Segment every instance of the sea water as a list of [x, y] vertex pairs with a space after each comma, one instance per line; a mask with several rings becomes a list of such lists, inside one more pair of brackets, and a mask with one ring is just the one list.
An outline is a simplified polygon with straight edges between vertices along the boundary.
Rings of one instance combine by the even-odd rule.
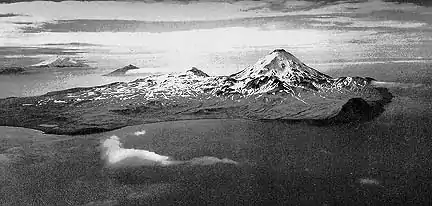
[[[0, 127], [0, 198], [1, 205], [164, 205], [168, 204], [189, 205], [323, 205], [344, 204], [348, 205], [379, 204], [424, 204], [430, 201], [427, 195], [431, 188], [431, 165], [430, 155], [432, 124], [430, 73], [428, 64], [375, 64], [377, 65], [348, 66], [343, 69], [329, 71], [329, 75], [371, 76], [380, 81], [404, 83], [405, 87], [389, 87], [394, 97], [380, 116], [369, 122], [328, 126], [313, 126], [305, 124], [291, 124], [280, 121], [220, 120], [198, 120], [169, 122], [132, 126], [109, 132], [82, 136], [47, 135], [37, 131], [22, 128]], [[109, 161], [109, 152], [119, 151], [116, 161]], [[106, 142], [114, 143], [114, 150], [107, 150]]]

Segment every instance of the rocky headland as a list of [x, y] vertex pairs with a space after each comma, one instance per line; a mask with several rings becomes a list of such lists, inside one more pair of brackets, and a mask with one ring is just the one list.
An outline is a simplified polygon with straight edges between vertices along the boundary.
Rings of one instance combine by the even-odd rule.
[[60, 91], [50, 92], [44, 95], [31, 97], [16, 97], [0, 99], [0, 126], [13, 126], [30, 128], [40, 130], [46, 133], [75, 135], [86, 134], [108, 131], [127, 126], [148, 123], [177, 120], [217, 118], [263, 120], [272, 120], [294, 122], [302, 121], [322, 125], [363, 121], [371, 120], [382, 112], [385, 104], [391, 101], [392, 95], [384, 88], [375, 87], [372, 83], [376, 80], [366, 77], [344, 77], [334, 78], [320, 72], [306, 65], [290, 53], [283, 50], [275, 50], [251, 66], [237, 73], [227, 76], [210, 76], [197, 68], [193, 68], [183, 74], [175, 74], [153, 75], [130, 82], [118, 82], [101, 86], [82, 88], [76, 88]]

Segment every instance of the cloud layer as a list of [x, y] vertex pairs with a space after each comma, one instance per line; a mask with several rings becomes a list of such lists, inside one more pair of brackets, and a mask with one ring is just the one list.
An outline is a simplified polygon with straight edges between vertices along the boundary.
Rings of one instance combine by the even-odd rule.
[[[308, 63], [326, 63], [336, 60], [358, 62], [372, 62], [386, 57], [397, 58], [406, 57], [409, 62], [418, 57], [427, 58], [431, 55], [422, 48], [413, 49], [430, 41], [432, 9], [412, 4], [400, 4], [377, 0], [352, 2], [348, 1], [318, 3], [311, 1], [298, 1], [268, 0], [264, 1], [194, 2], [186, 3], [166, 2], [147, 3], [140, 1], [126, 1], [80, 2], [74, 1], [55, 2], [39, 1], [0, 5], [0, 14], [8, 14], [0, 18], [0, 46], [19, 47], [51, 47], [82, 50], [87, 53], [78, 54], [80, 58], [88, 60], [91, 66], [102, 68], [119, 68], [132, 63], [144, 70], [139, 73], [156, 72], [180, 72], [194, 66], [216, 75], [232, 73], [251, 64], [264, 54], [276, 48], [283, 48], [291, 51]], [[43, 61], [53, 56], [36, 56]], [[35, 33], [26, 33], [23, 29], [31, 27], [25, 31], [31, 30]]]
[[107, 167], [118, 168], [130, 167], [145, 166], [159, 166], [186, 165], [184, 166], [193, 165], [211, 165], [219, 163], [234, 164], [238, 164], [237, 162], [226, 158], [221, 159], [214, 157], [207, 156], [194, 158], [190, 160], [186, 161], [181, 161], [175, 160], [168, 156], [160, 155], [156, 153], [145, 150], [137, 149], [128, 149], [122, 148], [122, 144], [117, 136], [112, 136], [101, 143], [101, 157], [105, 162]]

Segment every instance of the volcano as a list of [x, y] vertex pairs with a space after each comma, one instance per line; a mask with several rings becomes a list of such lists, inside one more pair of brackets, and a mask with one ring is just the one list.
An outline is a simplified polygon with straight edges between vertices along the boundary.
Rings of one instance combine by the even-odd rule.
[[195, 119], [242, 119], [265, 120], [295, 122], [304, 121], [309, 123], [323, 125], [355, 122], [371, 120], [382, 112], [385, 104], [391, 101], [392, 96], [386, 89], [377, 87], [370, 83], [375, 79], [359, 77], [345, 77], [333, 78], [306, 65], [290, 53], [282, 49], [278, 49], [265, 56], [253, 65], [237, 73], [227, 76], [211, 76], [196, 68], [189, 70], [184, 74], [153, 75], [130, 82], [120, 82], [94, 87], [69, 89], [61, 91], [51, 92], [44, 95], [32, 97], [9, 98], [0, 100], [0, 126], [18, 126], [41, 130], [47, 133], [76, 135], [107, 131], [131, 125], [165, 121]]
[[32, 67], [84, 67], [88, 65], [85, 65], [85, 64], [73, 59], [69, 57], [56, 57], [44, 61], [37, 64], [32, 65]]
[[130, 64], [126, 66], [115, 70], [114, 71], [104, 75], [105, 76], [111, 76], [122, 75], [126, 75], [127, 72], [131, 70], [136, 70], [140, 69], [140, 68], [131, 64]]

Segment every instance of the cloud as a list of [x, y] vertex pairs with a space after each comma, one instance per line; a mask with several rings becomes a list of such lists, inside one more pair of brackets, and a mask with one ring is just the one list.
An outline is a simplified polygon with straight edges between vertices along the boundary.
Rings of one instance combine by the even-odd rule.
[[175, 162], [169, 161], [170, 157], [161, 155], [146, 150], [132, 149], [126, 149], [122, 148], [122, 145], [119, 138], [116, 136], [111, 136], [109, 139], [105, 140], [102, 144], [103, 149], [102, 154], [102, 159], [106, 160], [107, 166], [130, 165], [136, 166], [141, 165], [145, 165], [149, 166], [158, 165], [169, 165]]
[[429, 0], [385, 0], [383, 1], [389, 2], [393, 2], [402, 3], [400, 4], [405, 3], [410, 3], [419, 5], [424, 6], [432, 6], [432, 2]]
[[140, 131], [137, 131], [133, 134], [137, 136], [138, 136], [146, 134], [146, 131], [144, 130]]
[[4, 40], [6, 46], [28, 46], [46, 44], [66, 44], [70, 42], [79, 42], [83, 44], [99, 44], [101, 48], [88, 49], [92, 52], [77, 54], [82, 58], [94, 62], [99, 67], [115, 65], [117, 67], [133, 64], [143, 69], [139, 71], [133, 71], [129, 73], [156, 72], [181, 72], [193, 66], [204, 68], [211, 74], [223, 74], [234, 71], [224, 61], [218, 69], [219, 63], [211, 59], [211, 54], [217, 53], [222, 54], [232, 52], [230, 56], [236, 55], [237, 52], [255, 51], [255, 48], [273, 49], [275, 47], [285, 47], [291, 50], [298, 47], [321, 48], [329, 41], [336, 39], [341, 39], [345, 36], [367, 34], [371, 32], [346, 32], [337, 34], [331, 31], [306, 29], [288, 30], [263, 30], [258, 28], [229, 27], [231, 28], [203, 29], [159, 33], [139, 32], [72, 32], [68, 33], [48, 32], [17, 35]]
[[210, 165], [218, 163], [219, 163], [238, 164], [238, 162], [231, 160], [227, 158], [219, 159], [215, 157], [205, 156], [204, 157], [194, 158], [188, 161], [189, 164], [194, 165]]
[[380, 185], [380, 182], [376, 179], [364, 178], [360, 178], [359, 181], [360, 184], [365, 185]]
[[[399, 18], [402, 11], [410, 15], [416, 10], [425, 12], [429, 9], [411, 4], [397, 4], [393, 2], [371, 1], [346, 1], [324, 4], [307, 1], [266, 0], [266, 1], [198, 2], [186, 4], [159, 2], [150, 4], [126, 1], [82, 2], [71, 1], [61, 2], [40, 1], [0, 5], [0, 13], [12, 13], [27, 16], [14, 16], [0, 19], [0, 46], [28, 47], [44, 46], [83, 50], [78, 56], [89, 61], [91, 66], [103, 68], [107, 67], [112, 68], [133, 64], [141, 68], [129, 73], [174, 72], [181, 72], [193, 66], [205, 69], [209, 73], [215, 75], [224, 75], [241, 69], [254, 62], [245, 59], [253, 56], [257, 57], [278, 46], [300, 54], [309, 54], [300, 57], [309, 59], [309, 63], [320, 63], [335, 59], [350, 60], [355, 62], [366, 54], [377, 53], [375, 48], [389, 44], [406, 45], [412, 44], [411, 40], [418, 42], [423, 41], [428, 35], [407, 39], [405, 33], [393, 33], [370, 36], [372, 34], [394, 28], [415, 32], [421, 29], [431, 29], [430, 24], [415, 15], [411, 19]], [[388, 17], [382, 19], [377, 13], [390, 10], [395, 19]], [[366, 42], [371, 38], [375, 38], [373, 43], [346, 44], [349, 41]], [[286, 17], [262, 18], [256, 21], [256, 17], [281, 16]], [[405, 56], [418, 56], [414, 50]], [[389, 50], [395, 53], [408, 52], [397, 50]], [[39, 33], [27, 33], [23, 31], [33, 30]]]
[[365, 28], [376, 28], [380, 27], [385, 28], [415, 28], [428, 26], [428, 24], [423, 22], [409, 21], [386, 20], [382, 21], [383, 20], [377, 20], [373, 18], [359, 18], [345, 17], [339, 16], [341, 17], [321, 18], [309, 18], [314, 22], [321, 22], [317, 24], [313, 23], [314, 26], [336, 26], [342, 28], [358, 27]]
[[414, 88], [427, 86], [423, 84], [409, 83], [391, 82], [390, 82], [372, 81], [372, 85], [374, 85], [379, 87], [394, 88], [392, 87], [401, 88]]
[[207, 156], [194, 158], [190, 160], [184, 161], [173, 160], [171, 157], [157, 154], [157, 153], [139, 149], [128, 149], [122, 148], [122, 144], [117, 136], [111, 136], [111, 137], [103, 141], [101, 147], [101, 157], [105, 162], [107, 167], [118, 168], [130, 167], [143, 166], [162, 166], [162, 167], [174, 165], [211, 165], [219, 163], [234, 164], [238, 164], [237, 162], [226, 158], [221, 159], [214, 157]]
[[[272, 16], [283, 15], [283, 12], [273, 12], [265, 8], [248, 12], [248, 9], [263, 5], [263, 2], [237, 2], [233, 3], [221, 2], [202, 2], [198, 1], [186, 5], [172, 2], [160, 2], [154, 3], [123, 1], [100, 1], [96, 2], [92, 1], [81, 2], [73, 1], [58, 2], [42, 1], [36, 1], [34, 2], [24, 2], [13, 4], [5, 4], [0, 7], [0, 13], [8, 13], [12, 12], [18, 14], [25, 14], [30, 16], [29, 20], [38, 21], [64, 20], [79, 19], [106, 19], [111, 20], [115, 19], [130, 20], [155, 21], [180, 21], [203, 20], [215, 20], [239, 18], [263, 16]], [[96, 8], [104, 8], [102, 9], [94, 9]], [[36, 17], [39, 19], [34, 19]]]

